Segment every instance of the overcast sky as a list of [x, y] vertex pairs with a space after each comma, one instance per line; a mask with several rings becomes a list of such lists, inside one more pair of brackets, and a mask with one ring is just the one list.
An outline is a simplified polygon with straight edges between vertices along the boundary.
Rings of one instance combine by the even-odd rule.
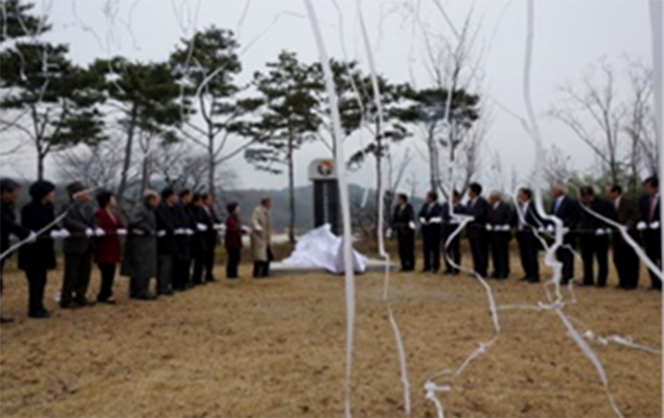
[[[244, 51], [241, 57], [244, 69], [242, 80], [246, 82], [254, 71], [263, 69], [265, 62], [274, 60], [282, 49], [295, 50], [303, 61], [316, 61], [318, 53], [301, 0], [107, 0], [36, 0], [38, 10], [47, 11], [54, 28], [48, 38], [70, 44], [72, 58], [83, 65], [96, 58], [123, 55], [135, 60], [152, 61], [164, 60], [181, 37], [211, 25], [234, 30]], [[602, 0], [568, 1], [538, 0], [535, 9], [535, 35], [532, 88], [533, 97], [547, 144], [555, 144], [571, 153], [574, 166], [580, 169], [592, 166], [594, 162], [591, 152], [564, 127], [544, 114], [560, 97], [558, 86], [568, 81], [578, 81], [588, 67], [602, 57], [619, 70], [624, 70], [625, 54], [650, 65], [650, 32], [647, 0]], [[492, 120], [485, 143], [484, 169], [479, 178], [491, 187], [498, 185], [491, 169], [492, 155], [498, 152], [507, 178], [513, 166], [524, 179], [534, 164], [534, 146], [517, 119], [506, 112], [496, 102], [516, 113], [525, 116], [522, 92], [523, 61], [525, 48], [526, 2], [517, 0], [493, 0], [475, 2], [474, 22], [479, 31], [475, 56], [484, 75], [479, 93]], [[404, 3], [419, 5], [419, 18], [449, 36], [451, 32], [432, 1], [392, 1], [364, 0], [361, 4], [379, 73], [394, 81], [413, 81], [419, 88], [431, 85], [432, 80], [424, 65], [424, 46], [421, 35], [413, 35], [412, 15], [403, 7]], [[342, 38], [348, 59], [357, 59], [368, 72], [367, 59], [361, 44], [356, 0], [336, 0], [341, 11], [342, 27], [333, 0], [315, 0], [314, 5], [321, 22], [324, 39], [330, 55], [343, 60]], [[241, 188], [285, 187], [288, 178], [254, 171], [240, 156], [229, 164], [240, 174]], [[329, 156], [325, 146], [314, 144], [304, 146], [297, 160], [297, 184], [306, 184], [306, 166], [312, 158]], [[35, 164], [30, 149], [26, 147], [23, 159], [3, 160], [4, 172], [19, 171], [27, 178], [35, 177]], [[440, 0], [455, 26], [460, 27], [472, 3], [466, 0]], [[408, 169], [422, 179], [421, 192], [426, 188], [427, 163], [418, 156]], [[373, 172], [370, 165], [352, 176], [351, 181], [364, 185], [374, 184]], [[47, 173], [54, 175], [53, 162], [49, 159]]]

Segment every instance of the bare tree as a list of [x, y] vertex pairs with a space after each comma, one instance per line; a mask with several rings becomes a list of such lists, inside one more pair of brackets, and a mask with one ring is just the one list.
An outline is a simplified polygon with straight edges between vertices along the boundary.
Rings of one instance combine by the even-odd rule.
[[58, 163], [58, 178], [65, 181], [82, 181], [91, 187], [109, 190], [114, 190], [117, 186], [119, 180], [117, 167], [121, 165], [124, 157], [121, 138], [113, 138], [94, 146], [88, 146], [67, 150], [55, 155], [56, 160]]
[[[428, 151], [427, 155], [430, 171], [430, 189], [441, 191], [445, 199], [453, 188], [464, 192], [473, 177], [477, 174], [480, 167], [481, 146], [488, 123], [476, 123], [477, 118], [481, 120], [481, 110], [477, 105], [479, 97], [466, 92], [479, 89], [482, 74], [475, 50], [479, 27], [473, 24], [473, 6], [468, 10], [462, 26], [458, 31], [453, 25], [438, 2], [434, 3], [443, 15], [452, 35], [437, 30], [432, 30], [415, 15], [421, 29], [425, 47], [425, 64], [437, 91], [442, 92], [444, 96], [431, 106], [427, 115], [423, 115], [422, 135]], [[435, 27], [440, 28], [438, 22]]]
[[620, 140], [622, 129], [627, 113], [627, 107], [617, 97], [615, 77], [613, 68], [602, 59], [598, 66], [594, 66], [582, 79], [582, 87], [581, 92], [568, 84], [560, 88], [566, 101], [563, 105], [553, 108], [549, 113], [554, 117], [570, 128], [579, 139], [588, 146], [602, 162], [604, 169], [614, 183], [620, 182], [622, 176], [624, 159], [621, 154]]
[[630, 186], [633, 190], [637, 186], [640, 175], [656, 173], [658, 169], [659, 153], [659, 148], [656, 137], [654, 112], [651, 107], [653, 90], [652, 81], [652, 70], [641, 63], [633, 63], [628, 60], [631, 97], [628, 102], [629, 112], [625, 121], [624, 130], [630, 140], [629, 144], [628, 163], [630, 174]]

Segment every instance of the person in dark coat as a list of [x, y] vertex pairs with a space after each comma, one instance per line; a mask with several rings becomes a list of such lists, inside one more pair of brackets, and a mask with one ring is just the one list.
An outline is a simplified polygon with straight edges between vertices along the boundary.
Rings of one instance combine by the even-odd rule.
[[203, 194], [202, 197], [203, 208], [206, 215], [205, 230], [203, 231], [206, 238], [205, 274], [205, 283], [216, 282], [213, 273], [215, 261], [215, 248], [219, 240], [218, 226], [221, 222], [214, 212], [212, 196], [208, 194]]
[[241, 260], [242, 242], [242, 235], [243, 229], [239, 218], [240, 210], [240, 205], [234, 202], [227, 205], [228, 215], [225, 222], [225, 231], [224, 244], [227, 254], [226, 275], [228, 279], [234, 279], [238, 278], [238, 266]]
[[576, 247], [576, 234], [574, 230], [578, 225], [580, 213], [579, 202], [566, 196], [565, 187], [561, 185], [554, 185], [552, 189], [552, 194], [554, 198], [551, 208], [551, 214], [560, 219], [563, 225], [565, 234], [563, 240], [563, 244], [556, 252], [557, 259], [563, 264], [562, 271], [561, 283], [566, 284], [570, 282], [574, 276], [574, 255], [573, 251]]
[[121, 272], [123, 276], [130, 277], [129, 295], [131, 299], [152, 300], [156, 297], [150, 293], [149, 288], [150, 279], [157, 276], [158, 253], [157, 248], [157, 224], [155, 212], [160, 201], [158, 192], [150, 190], [144, 194], [142, 203], [136, 206], [131, 213], [128, 224], [128, 236], [125, 248]]
[[175, 258], [177, 250], [175, 236], [176, 223], [174, 213], [174, 205], [176, 201], [176, 194], [172, 188], [164, 188], [161, 193], [161, 202], [156, 211], [157, 233], [158, 262], [157, 283], [157, 295], [172, 295], [173, 273], [173, 259]]
[[27, 230], [38, 231], [39, 235], [35, 241], [24, 245], [20, 247], [18, 265], [26, 274], [29, 289], [28, 316], [32, 318], [48, 318], [51, 314], [44, 308], [44, 294], [47, 281], [47, 271], [56, 269], [56, 261], [53, 241], [51, 234], [55, 226], [55, 212], [53, 203], [55, 187], [53, 183], [46, 181], [36, 181], [30, 188], [29, 192], [32, 200], [21, 209], [21, 226]]
[[65, 261], [65, 268], [61, 293], [60, 304], [62, 308], [76, 308], [95, 304], [86, 298], [91, 275], [93, 251], [93, 237], [104, 233], [97, 226], [94, 209], [90, 200], [90, 196], [83, 184], [79, 182], [73, 182], [66, 187], [71, 203], [62, 210], [66, 215], [62, 222], [63, 226], [71, 235], [63, 241], [63, 250]]
[[[618, 287], [627, 290], [631, 290], [638, 287], [640, 265], [638, 256], [633, 248], [623, 237], [619, 231], [614, 230], [613, 236], [613, 259], [619, 278], [619, 283]], [[640, 240], [636, 226], [639, 220], [639, 213], [636, 201], [624, 195], [621, 185], [614, 185], [607, 188], [606, 193], [606, 197], [613, 205], [617, 215], [617, 221], [628, 229], [627, 233], [637, 244]]]
[[117, 267], [121, 260], [121, 246], [120, 237], [126, 234], [126, 230], [119, 215], [115, 212], [116, 202], [115, 198], [111, 192], [107, 191], [102, 191], [96, 195], [99, 208], [95, 214], [98, 227], [104, 231], [104, 235], [97, 238], [95, 249], [95, 259], [101, 274], [101, 286], [96, 300], [101, 303], [116, 304], [113, 294], [114, 279]]
[[442, 215], [442, 209], [439, 203], [437, 193], [431, 191], [426, 195], [425, 202], [418, 215], [420, 223], [423, 241], [424, 253], [424, 267], [423, 272], [429, 272], [436, 273], [440, 268], [440, 249], [441, 237]]
[[[202, 231], [201, 229], [207, 230], [208, 215], [203, 206], [202, 196], [199, 194], [195, 194], [192, 199], [190, 210], [196, 220], [196, 230], [195, 228], [192, 244], [192, 256], [193, 266], [192, 281], [191, 285], [193, 286], [202, 284], [202, 280], [204, 268], [207, 257], [207, 240], [206, 231]], [[199, 224], [204, 226], [206, 228], [199, 228]], [[181, 290], [185, 289], [177, 289]]]
[[[459, 268], [454, 266], [461, 266], [460, 233], [457, 233], [455, 237], [448, 244], [447, 242], [450, 236], [455, 233], [459, 225], [459, 221], [455, 220], [452, 214], [460, 215], [465, 214], [466, 210], [465, 206], [460, 203], [461, 199], [460, 193], [454, 189], [452, 199], [453, 212], [451, 213], [449, 200], [442, 205], [443, 232], [442, 243], [445, 255], [446, 275], [459, 275]], [[455, 264], [453, 266], [450, 260]]]
[[[650, 260], [662, 270], [662, 260], [661, 213], [661, 196], [659, 192], [659, 179], [656, 177], [649, 177], [643, 183], [644, 190], [645, 194], [639, 199], [639, 206], [641, 218], [638, 226], [642, 233], [642, 238], [646, 254]], [[662, 291], [662, 281], [655, 275], [653, 271], [649, 271], [651, 280], [651, 289]]]
[[416, 226], [414, 216], [414, 211], [412, 205], [408, 203], [408, 197], [404, 194], [399, 194], [397, 197], [396, 205], [392, 219], [392, 229], [396, 231], [397, 235], [398, 247], [399, 255], [403, 272], [415, 271], [415, 230]]
[[488, 237], [486, 229], [490, 208], [488, 202], [481, 196], [482, 190], [482, 186], [476, 182], [469, 185], [469, 200], [466, 206], [466, 214], [475, 218], [467, 224], [466, 230], [470, 244], [473, 261], [474, 272], [482, 277], [486, 277], [488, 268]]
[[179, 200], [173, 204], [172, 208], [175, 227], [175, 252], [173, 258], [173, 289], [181, 289], [186, 287], [189, 280], [189, 269], [191, 262], [192, 237], [196, 226], [196, 221], [188, 207], [192, 198], [192, 194], [190, 190], [186, 189], [179, 193]]
[[[12, 179], [4, 178], [0, 180], [0, 215], [1, 219], [0, 230], [0, 255], [11, 249], [9, 237], [12, 234], [20, 240], [27, 239], [31, 237], [29, 241], [33, 241], [37, 238], [33, 232], [19, 225], [16, 221], [14, 204], [18, 198], [20, 193], [20, 185]], [[2, 275], [5, 261], [12, 255], [9, 254], [0, 260], [0, 297], [3, 289]], [[4, 317], [0, 315], [0, 323], [9, 323], [14, 321], [10, 318]]]
[[511, 227], [513, 212], [509, 204], [503, 202], [500, 193], [494, 191], [489, 196], [488, 202], [490, 206], [487, 227], [489, 238], [490, 250], [493, 268], [493, 273], [491, 277], [497, 279], [507, 279], [510, 274], [509, 244], [512, 237]]
[[[582, 285], [587, 286], [591, 286], [595, 284], [594, 275], [594, 262], [596, 259], [598, 266], [597, 287], [605, 287], [607, 282], [608, 274], [608, 253], [610, 225], [609, 225], [585, 209], [581, 208], [579, 223], [580, 237], [579, 243], [583, 262], [584, 272]], [[616, 220], [616, 213], [614, 208], [608, 201], [596, 196], [591, 186], [587, 186], [580, 189], [581, 203], [584, 207], [602, 216], [611, 220]]]
[[540, 228], [542, 224], [541, 218], [538, 216], [535, 204], [532, 200], [532, 191], [527, 188], [521, 188], [518, 193], [518, 206], [516, 209], [513, 224], [516, 228], [516, 237], [518, 242], [521, 265], [525, 275], [521, 280], [536, 283], [540, 281], [538, 254], [541, 245], [536, 235], [536, 230]]

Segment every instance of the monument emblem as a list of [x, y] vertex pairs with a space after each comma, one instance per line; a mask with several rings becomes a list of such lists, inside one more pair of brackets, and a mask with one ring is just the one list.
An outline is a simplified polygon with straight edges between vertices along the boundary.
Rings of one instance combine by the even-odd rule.
[[328, 177], [333, 173], [334, 169], [334, 165], [332, 161], [330, 160], [323, 160], [318, 163], [317, 171], [320, 174], [325, 177]]

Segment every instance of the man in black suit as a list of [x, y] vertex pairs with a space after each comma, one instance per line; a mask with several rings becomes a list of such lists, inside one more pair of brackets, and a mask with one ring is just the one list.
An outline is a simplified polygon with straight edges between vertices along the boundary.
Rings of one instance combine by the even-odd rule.
[[[448, 238], [458, 229], [459, 222], [454, 219], [450, 210], [450, 203], [449, 201], [442, 204], [443, 234], [443, 239], [442, 243], [444, 248], [445, 255], [446, 275], [459, 275], [459, 269], [453, 266], [450, 260], [458, 267], [461, 263], [460, 238], [461, 233], [457, 234], [447, 245]], [[454, 189], [452, 199], [453, 214], [465, 214], [465, 209], [464, 205], [460, 203], [461, 197], [460, 193]]]
[[155, 213], [157, 229], [157, 249], [158, 253], [157, 276], [157, 295], [162, 296], [171, 296], [173, 293], [173, 261], [177, 254], [178, 250], [175, 239], [176, 220], [174, 208], [177, 198], [173, 188], [167, 187], [161, 191], [161, 201], [158, 206]]
[[488, 202], [481, 196], [482, 190], [482, 186], [476, 182], [469, 185], [469, 200], [466, 206], [466, 214], [475, 218], [467, 224], [466, 230], [470, 244], [474, 267], [474, 271], [482, 277], [486, 277], [488, 266], [488, 240], [486, 228], [490, 208]]
[[[12, 179], [6, 178], [0, 179], [0, 215], [1, 219], [0, 230], [0, 253], [5, 253], [10, 247], [9, 235], [13, 235], [22, 240], [32, 236], [33, 242], [36, 238], [34, 232], [23, 227], [16, 222], [16, 218], [14, 204], [19, 197], [20, 189], [20, 185]], [[5, 261], [11, 256], [11, 254], [0, 260], [0, 296], [2, 293], [2, 274]], [[8, 323], [13, 322], [13, 319], [0, 316], [0, 323]]]
[[519, 248], [520, 258], [523, 270], [525, 275], [521, 280], [536, 284], [540, 279], [538, 257], [538, 252], [541, 247], [535, 232], [542, 224], [541, 220], [537, 213], [534, 202], [532, 202], [532, 191], [527, 188], [521, 188], [518, 193], [518, 206], [516, 209], [513, 224], [517, 228], [516, 236]]
[[557, 250], [556, 255], [558, 260], [563, 264], [561, 282], [565, 285], [574, 278], [574, 255], [572, 250], [576, 247], [575, 233], [571, 231], [576, 228], [579, 220], [579, 212], [580, 210], [578, 202], [566, 196], [565, 187], [561, 185], [553, 185], [552, 192], [554, 199], [551, 209], [551, 213], [562, 221], [565, 234], [563, 240], [563, 246]]
[[501, 195], [498, 191], [490, 193], [488, 202], [490, 206], [487, 228], [489, 236], [489, 240], [491, 256], [493, 267], [493, 273], [491, 277], [497, 279], [507, 279], [510, 273], [509, 250], [509, 243], [512, 237], [511, 229], [510, 225], [512, 221], [512, 208], [506, 203], [502, 202]]
[[[605, 287], [608, 275], [608, 257], [609, 235], [610, 226], [593, 214], [581, 207], [579, 224], [580, 234], [580, 246], [584, 272], [582, 285], [586, 286], [590, 286], [594, 285], [594, 262], [596, 258], [599, 269], [597, 279], [597, 287]], [[592, 187], [587, 186], [580, 189], [581, 203], [583, 206], [591, 211], [611, 220], [616, 220], [616, 215], [614, 207], [607, 201], [596, 196]]]
[[[619, 288], [630, 290], [638, 287], [639, 275], [639, 259], [636, 253], [629, 243], [627, 243], [619, 231], [614, 231], [613, 236], [613, 259], [619, 278]], [[623, 191], [621, 185], [614, 185], [606, 188], [606, 197], [614, 206], [617, 216], [617, 221], [628, 229], [629, 236], [636, 242], [640, 240], [636, 229], [636, 225], [639, 219], [639, 211], [635, 200], [623, 195]]]
[[438, 197], [436, 193], [432, 191], [427, 194], [425, 199], [425, 203], [419, 213], [419, 218], [421, 226], [424, 248], [424, 267], [423, 272], [431, 272], [436, 273], [440, 268], [440, 248], [441, 236], [442, 214], [442, 209], [440, 205], [437, 201]]
[[398, 194], [392, 220], [392, 229], [396, 231], [397, 235], [399, 254], [403, 272], [414, 271], [415, 265], [415, 226], [414, 211], [412, 205], [408, 203], [408, 197], [404, 194]]
[[[662, 244], [661, 229], [661, 197], [659, 193], [659, 182], [658, 178], [653, 176], [646, 179], [643, 183], [645, 194], [640, 198], [639, 205], [641, 215], [641, 219], [638, 225], [642, 232], [643, 241], [646, 253], [650, 260], [662, 269], [662, 261], [661, 248]], [[661, 291], [662, 287], [662, 283], [658, 277], [650, 270], [651, 288]]]

